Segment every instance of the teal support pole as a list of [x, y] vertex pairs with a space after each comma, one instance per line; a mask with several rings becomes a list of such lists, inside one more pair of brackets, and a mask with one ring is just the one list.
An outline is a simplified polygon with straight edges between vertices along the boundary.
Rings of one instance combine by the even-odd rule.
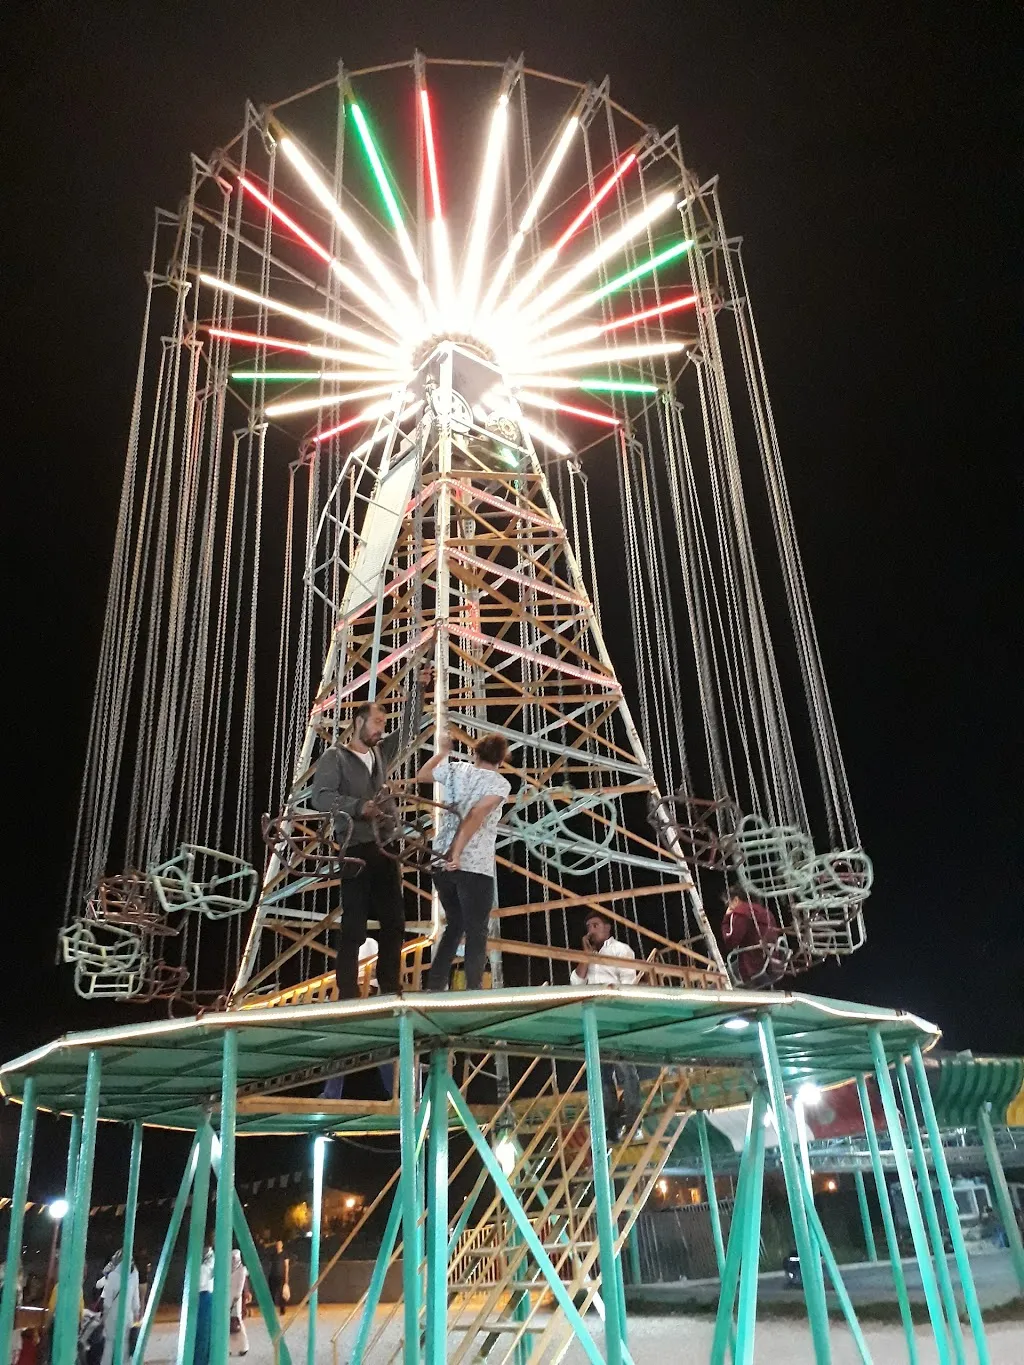
[[864, 1076], [857, 1076], [857, 1087], [882, 1221], [910, 1364], [917, 1365], [918, 1358], [916, 1341], [904, 1271], [900, 1254], [895, 1225], [866, 1083]]
[[32, 1160], [36, 1117], [35, 1078], [29, 1075], [24, 1082], [8, 1235], [3, 1292], [0, 1301], [0, 1349], [3, 1365], [7, 1365], [11, 1355], [10, 1347], [15, 1319], [25, 1211]]
[[828, 1312], [821, 1279], [813, 1271], [817, 1251], [807, 1223], [800, 1183], [800, 1164], [794, 1149], [789, 1130], [784, 1083], [776, 1044], [773, 1021], [769, 1013], [759, 1020], [760, 1044], [771, 1104], [775, 1114], [785, 1182], [800, 1265], [811, 1269], [813, 1273], [801, 1275], [810, 1324], [816, 1365], [830, 1365], [831, 1357]]
[[197, 1324], [200, 1268], [205, 1247], [213, 1141], [213, 1130], [208, 1117], [200, 1128], [196, 1167], [193, 1184], [177, 1350], [176, 1365], [193, 1365]]
[[589, 1331], [559, 1275], [555, 1269], [527, 1215], [462, 1096], [449, 1079], [447, 1085], [449, 1098], [467, 1135], [473, 1144], [517, 1227], [522, 1238], [574, 1333], [577, 1341], [591, 1365], [606, 1365]]
[[439, 1049], [431, 1055], [429, 1083], [430, 1116], [429, 1145], [426, 1175], [427, 1197], [426, 1294], [426, 1336], [425, 1365], [445, 1365], [447, 1352], [448, 1320], [447, 1272], [448, 1262], [448, 1109], [446, 1088], [449, 1069], [449, 1055]]
[[238, 1063], [238, 1034], [236, 1029], [229, 1027], [223, 1031], [222, 1048], [222, 1078], [214, 1242], [214, 1273], [211, 1334], [210, 1365], [227, 1365], [230, 1341], [232, 1221], [232, 1197], [235, 1186], [235, 1140]]
[[120, 1288], [114, 1336], [114, 1342], [118, 1344], [113, 1355], [114, 1365], [123, 1365], [126, 1353], [127, 1333], [130, 1324], [127, 1319], [130, 1279], [134, 1256], [134, 1240], [142, 1154], [143, 1126], [138, 1120], [133, 1126], [123, 1231]]
[[878, 1262], [878, 1255], [871, 1220], [863, 1172], [857, 1168], [854, 1174], [861, 1220], [867, 1256], [870, 1261]]
[[328, 1138], [321, 1135], [314, 1140], [313, 1155], [313, 1178], [308, 1311], [307, 1346], [307, 1365], [315, 1365], [319, 1291], [318, 1284], [320, 1273], [324, 1173]]
[[399, 1018], [399, 1085], [401, 1176], [403, 1241], [402, 1260], [404, 1322], [404, 1365], [419, 1365], [420, 1274], [419, 1268], [422, 1257], [419, 1219], [418, 1180], [415, 1122], [415, 1105], [416, 1069], [412, 1018], [404, 1012]]
[[631, 1285], [638, 1286], [642, 1281], [642, 1271], [639, 1253], [638, 1236], [638, 1221], [634, 1221], [627, 1235], [626, 1248], [630, 1279]]
[[621, 1328], [621, 1334], [624, 1348], [628, 1348], [628, 1323], [625, 1294], [624, 1270], [622, 1258], [620, 1254], [616, 1259], [616, 1289], [619, 1307], [619, 1317]]
[[81, 1144], [76, 1172], [75, 1193], [71, 1211], [70, 1248], [61, 1268], [61, 1278], [58, 1283], [56, 1312], [59, 1320], [59, 1350], [53, 1354], [52, 1365], [72, 1365], [77, 1357], [77, 1329], [83, 1286], [89, 1212], [91, 1197], [101, 1082], [101, 1057], [98, 1051], [89, 1052], [84, 1096]]
[[751, 1102], [736, 1186], [728, 1245], [723, 1260], [720, 1275], [720, 1293], [710, 1357], [711, 1365], [722, 1365], [726, 1357], [727, 1347], [734, 1361], [736, 1357], [736, 1344], [733, 1317], [736, 1295], [740, 1277], [744, 1244], [744, 1230], [750, 1207], [750, 1187], [753, 1176], [755, 1145], [755, 1133], [758, 1126], [763, 1130], [766, 1105], [764, 1091], [759, 1086]]
[[722, 1275], [725, 1261], [725, 1253], [720, 1210], [716, 1190], [707, 1129], [707, 1116], [702, 1110], [696, 1115], [704, 1179], [719, 1277]]
[[[530, 1312], [530, 1299], [528, 1290], [522, 1288], [513, 1299], [512, 1313], [515, 1320], [521, 1323], [528, 1319]], [[531, 1352], [532, 1340], [532, 1334], [525, 1331], [516, 1343], [515, 1354], [515, 1365], [528, 1365]], [[510, 1237], [510, 1247], [515, 1248], [522, 1245], [522, 1240], [514, 1227]]]
[[915, 1164], [920, 1198], [934, 1257], [939, 1290], [952, 1340], [954, 1354], [957, 1365], [967, 1365], [963, 1331], [947, 1259], [926, 1157], [918, 1125], [916, 1108], [905, 1062], [901, 1058], [897, 1065], [897, 1077]]
[[811, 1231], [816, 1241], [841, 1308], [854, 1340], [862, 1365], [873, 1365], [868, 1347], [834, 1255], [814, 1203], [809, 1179], [804, 1179], [805, 1205]]
[[[808, 1129], [806, 1120], [805, 1103], [798, 1092], [793, 1103], [793, 1111], [797, 1134], [801, 1168], [804, 1175], [807, 1195], [804, 1201], [806, 1209], [814, 1206], [812, 1174], [809, 1151]], [[811, 1266], [806, 1270], [801, 1266], [802, 1277], [809, 1273], [814, 1274], [817, 1284], [817, 1291], [823, 1298], [825, 1293], [825, 1281], [821, 1254], [815, 1254]], [[808, 1223], [812, 1222], [808, 1213]], [[817, 1240], [812, 1237], [812, 1244]], [[809, 1207], [807, 1203], [808, 1197], [810, 1202]]]
[[276, 1308], [257, 1249], [246, 1219], [240, 1198], [235, 1190], [232, 1197], [234, 1235], [242, 1255], [243, 1263], [248, 1271], [251, 1287], [269, 1336], [274, 1354], [275, 1365], [291, 1365], [291, 1357], [287, 1342], [282, 1331]]
[[605, 1306], [605, 1348], [608, 1365], [623, 1365], [623, 1327], [617, 1281], [619, 1273], [616, 1237], [607, 1153], [608, 1145], [601, 1073], [599, 1035], [595, 1007], [591, 1002], [583, 1006], [583, 1023], [593, 1175], [602, 1287]]
[[736, 1332], [736, 1344], [733, 1356], [736, 1365], [753, 1365], [755, 1336], [765, 1153], [765, 1126], [762, 1118], [754, 1127], [752, 1138], [753, 1145], [750, 1182], [746, 1196], [747, 1207], [743, 1218], [739, 1295]]
[[352, 1365], [363, 1365], [366, 1350], [376, 1311], [378, 1307], [388, 1268], [396, 1243], [402, 1215], [402, 1192], [400, 1188], [396, 1190], [385, 1231], [377, 1256], [368, 1289], [362, 1317], [351, 1357]]
[[921, 1213], [913, 1174], [903, 1134], [893, 1086], [879, 1029], [870, 1028], [869, 1035], [879, 1092], [888, 1127], [898, 1176], [906, 1208], [930, 1320], [935, 1338], [939, 1365], [950, 1365], [947, 1330], [929, 1245]]
[[914, 1076], [944, 1210], [978, 1357], [979, 1365], [990, 1365], [990, 1359], [982, 1316], [947, 1163], [920, 1046], [914, 1043], [911, 1053]]
[[[81, 1115], [73, 1115], [71, 1120], [64, 1196], [67, 1208], [61, 1230], [57, 1285], [70, 1250], [71, 1241], [70, 1237], [71, 1213], [74, 1203], [78, 1162], [80, 1154], [82, 1125]], [[55, 1312], [50, 1324], [50, 1356], [53, 1361], [59, 1358], [57, 1329], [58, 1323]]]
[[[396, 1244], [402, 1216], [402, 1189], [400, 1183], [394, 1194], [387, 1224], [368, 1287], [362, 1318], [351, 1358], [351, 1365], [363, 1365], [366, 1350], [375, 1314], [378, 1308], [387, 1272]], [[427, 1105], [422, 1105], [417, 1122], [417, 1146], [422, 1139], [429, 1111]]]
[[1020, 1290], [1024, 1294], [1024, 1245], [1016, 1220], [1007, 1182], [997, 1147], [991, 1119], [987, 1107], [983, 1105], [979, 1110], [977, 1124], [981, 1138], [1000, 1216], [1007, 1239], [1013, 1266]]
[[138, 1337], [132, 1357], [132, 1365], [142, 1365], [155, 1314], [163, 1292], [170, 1263], [192, 1187], [198, 1159], [199, 1137], [198, 1132], [193, 1141], [189, 1157], [172, 1210], [167, 1230], [149, 1290]]

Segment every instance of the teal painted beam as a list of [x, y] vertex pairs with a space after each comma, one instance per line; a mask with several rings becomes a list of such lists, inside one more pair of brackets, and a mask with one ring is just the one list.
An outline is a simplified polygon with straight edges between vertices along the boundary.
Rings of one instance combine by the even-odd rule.
[[211, 1365], [227, 1365], [230, 1344], [231, 1270], [233, 1195], [235, 1187], [235, 1138], [238, 1059], [238, 1032], [231, 1027], [224, 1029], [222, 1044], [222, 1075], [214, 1243], [214, 1272], [210, 1353]]
[[184, 1216], [195, 1175], [199, 1154], [199, 1133], [193, 1139], [190, 1153], [175, 1200], [161, 1250], [149, 1289], [138, 1336], [132, 1358], [132, 1365], [142, 1365], [153, 1322], [165, 1286], [170, 1263]]
[[801, 1276], [811, 1329], [812, 1341], [816, 1365], [830, 1365], [831, 1353], [827, 1304], [820, 1276], [814, 1273], [813, 1266], [817, 1251], [808, 1226], [800, 1184], [800, 1163], [794, 1150], [788, 1124], [785, 1089], [775, 1038], [773, 1021], [770, 1015], [764, 1015], [758, 1023], [765, 1076], [777, 1126], [784, 1177], [800, 1265], [806, 1267]]
[[213, 1141], [212, 1127], [208, 1117], [200, 1129], [196, 1168], [193, 1181], [192, 1200], [186, 1249], [185, 1267], [176, 1357], [176, 1365], [193, 1365], [198, 1317], [199, 1282], [206, 1238]]
[[618, 1291], [619, 1270], [610, 1176], [608, 1164], [608, 1146], [602, 1082], [599, 1037], [595, 1006], [590, 1002], [583, 1008], [583, 1025], [593, 1177], [603, 1297], [605, 1308], [605, 1348], [607, 1365], [623, 1365], [623, 1322], [620, 1316], [620, 1297]]
[[448, 1267], [448, 1186], [449, 1177], [447, 1080], [449, 1072], [449, 1055], [440, 1049], [431, 1055], [429, 1083], [430, 1112], [429, 1149], [427, 1160], [426, 1330], [425, 1365], [445, 1365], [447, 1351], [448, 1321], [447, 1271]]
[[935, 1264], [938, 1285], [946, 1319], [951, 1335], [956, 1365], [967, 1365], [964, 1336], [957, 1302], [949, 1269], [926, 1157], [918, 1125], [917, 1113], [908, 1073], [904, 1060], [900, 1059], [897, 1065], [897, 1078], [900, 1089], [903, 1112], [906, 1119], [917, 1176], [917, 1184]]
[[29, 1075], [25, 1081], [22, 1098], [8, 1234], [3, 1291], [0, 1300], [0, 1348], [5, 1362], [11, 1357], [10, 1345], [14, 1327], [17, 1304], [17, 1291], [21, 1261], [24, 1221], [33, 1151], [36, 1119], [35, 1078]]
[[121, 1365], [125, 1358], [128, 1330], [131, 1325], [128, 1321], [129, 1294], [131, 1270], [134, 1258], [134, 1241], [142, 1155], [143, 1124], [138, 1121], [133, 1125], [123, 1231], [120, 1290], [114, 1335], [114, 1342], [119, 1344], [114, 1352], [114, 1365]]
[[903, 1133], [886, 1055], [879, 1031], [871, 1027], [869, 1037], [875, 1068], [875, 1076], [889, 1132], [891, 1146], [907, 1215], [930, 1320], [935, 1338], [939, 1365], [950, 1365], [950, 1357], [947, 1330], [933, 1262]]
[[878, 1262], [878, 1255], [871, 1220], [863, 1172], [859, 1169], [855, 1169], [854, 1176], [861, 1221], [867, 1255], [869, 1260], [873, 1262]]
[[947, 1162], [920, 1046], [915, 1044], [910, 1052], [915, 1082], [931, 1150], [933, 1162], [966, 1305], [979, 1365], [990, 1365], [990, 1358], [981, 1311]]
[[892, 1209], [865, 1079], [861, 1075], [857, 1080], [858, 1095], [861, 1107], [869, 1153], [890, 1263], [910, 1364], [917, 1365], [917, 1343]]

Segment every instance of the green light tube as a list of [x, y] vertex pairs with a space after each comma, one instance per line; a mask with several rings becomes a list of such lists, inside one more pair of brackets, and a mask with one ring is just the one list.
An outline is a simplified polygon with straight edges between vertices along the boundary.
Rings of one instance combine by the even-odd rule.
[[358, 132], [378, 185], [382, 197], [396, 231], [404, 232], [405, 227], [399, 206], [383, 162], [375, 143], [364, 115], [359, 105], [353, 101], [351, 108]]

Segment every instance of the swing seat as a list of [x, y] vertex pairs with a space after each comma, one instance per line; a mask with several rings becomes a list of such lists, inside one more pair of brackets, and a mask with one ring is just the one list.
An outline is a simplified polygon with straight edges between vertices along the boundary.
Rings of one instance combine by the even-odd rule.
[[75, 965], [74, 987], [77, 994], [84, 999], [104, 998], [125, 999], [137, 996], [143, 986], [147, 962], [144, 941], [141, 935], [132, 929], [121, 925], [100, 923], [81, 918], [70, 923], [60, 934], [60, 945], [63, 962]]
[[674, 852], [679, 852], [688, 864], [714, 871], [723, 871], [734, 862], [734, 846], [730, 837], [739, 817], [739, 808], [732, 799], [710, 800], [693, 797], [680, 788], [670, 796], [649, 799], [648, 820], [657, 833], [660, 842]]
[[731, 843], [735, 858], [737, 878], [746, 892], [758, 899], [798, 899], [808, 893], [811, 883], [814, 854], [811, 839], [796, 827], [771, 825], [759, 815], [748, 815], [743, 818]]
[[136, 870], [130, 869], [124, 873], [102, 878], [87, 901], [85, 918], [96, 923], [125, 926], [149, 933], [158, 932], [177, 933], [167, 925], [160, 907], [154, 900], [153, 889], [147, 877]]
[[606, 865], [614, 855], [613, 843], [618, 817], [613, 801], [599, 792], [581, 792], [568, 785], [556, 788], [521, 791], [498, 828], [502, 846], [521, 841], [545, 865], [565, 875], [579, 876], [588, 875]]
[[213, 921], [235, 917], [248, 911], [254, 903], [259, 885], [259, 876], [255, 868], [242, 858], [195, 844], [183, 843], [175, 857], [150, 868], [149, 873], [156, 898], [166, 914], [197, 913]]
[[773, 986], [792, 970], [793, 952], [780, 929], [775, 940], [765, 939], [759, 943], [735, 948], [727, 956], [726, 965], [731, 979], [739, 988], [761, 989]]
[[862, 849], [856, 848], [818, 855], [810, 866], [810, 891], [795, 902], [795, 912], [812, 915], [816, 912], [848, 911], [855, 914], [857, 907], [869, 896], [873, 883], [873, 866], [869, 857]]
[[362, 859], [345, 857], [345, 851], [351, 837], [353, 820], [343, 813], [330, 814], [299, 806], [286, 809], [280, 816], [263, 815], [262, 832], [264, 842], [286, 871], [296, 876], [326, 880], [356, 876], [364, 867]]
[[387, 806], [380, 817], [372, 822], [375, 841], [381, 852], [404, 868], [415, 871], [435, 872], [443, 869], [446, 859], [434, 851], [433, 844], [436, 812], [447, 811], [457, 814], [456, 809], [413, 791], [393, 791], [386, 787], [380, 793]]

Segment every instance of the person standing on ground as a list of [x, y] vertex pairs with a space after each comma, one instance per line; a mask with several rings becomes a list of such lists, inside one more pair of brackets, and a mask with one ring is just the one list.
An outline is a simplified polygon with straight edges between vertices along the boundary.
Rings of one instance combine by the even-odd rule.
[[[581, 943], [583, 952], [605, 959], [597, 963], [585, 961], [576, 962], [570, 974], [570, 985], [630, 986], [636, 983], [638, 973], [635, 967], [627, 964], [635, 962], [635, 953], [631, 946], [614, 937], [614, 921], [599, 911], [591, 911], [585, 921], [585, 935]], [[601, 1077], [609, 1132], [618, 1136], [623, 1128], [633, 1128], [641, 1107], [639, 1077], [635, 1066], [630, 1063], [615, 1062], [602, 1064]], [[621, 1086], [623, 1096], [620, 1101], [617, 1085]]]
[[249, 1344], [244, 1321], [244, 1301], [247, 1278], [247, 1272], [242, 1262], [241, 1250], [235, 1248], [231, 1254], [230, 1285], [230, 1354], [242, 1356], [248, 1354]]
[[212, 1311], [214, 1280], [214, 1249], [208, 1236], [199, 1270], [198, 1283], [198, 1300], [193, 1365], [210, 1365], [211, 1338], [212, 1332]]
[[[136, 1266], [132, 1263], [125, 1277], [122, 1254], [119, 1250], [105, 1268], [100, 1282], [104, 1341], [102, 1365], [124, 1365], [127, 1353], [127, 1345], [131, 1328], [141, 1315], [141, 1305], [139, 1275]], [[119, 1349], [115, 1350], [116, 1327], [122, 1291], [128, 1295], [123, 1334]]]
[[388, 802], [382, 793], [389, 771], [412, 742], [418, 729], [424, 690], [432, 677], [432, 665], [421, 667], [397, 731], [385, 735], [387, 716], [382, 707], [370, 701], [357, 706], [347, 739], [328, 748], [317, 762], [310, 799], [314, 810], [348, 817], [353, 822], [346, 855], [363, 861], [363, 871], [342, 884], [342, 915], [336, 943], [336, 977], [340, 999], [359, 998], [359, 950], [367, 936], [367, 920], [372, 917], [380, 923], [377, 975], [381, 994], [401, 994], [401, 960], [405, 921], [398, 863], [382, 849], [374, 825], [388, 815]]
[[279, 1240], [275, 1243], [268, 1263], [267, 1278], [271, 1296], [279, 1312], [284, 1313], [290, 1300], [289, 1270], [290, 1266], [289, 1258], [284, 1254], [283, 1242]]
[[467, 989], [481, 989], [487, 957], [487, 927], [494, 903], [495, 837], [503, 803], [511, 792], [510, 784], [498, 771], [507, 754], [507, 742], [496, 734], [482, 738], [473, 746], [474, 763], [449, 758], [450, 738], [439, 736], [437, 753], [417, 773], [416, 782], [434, 781], [440, 785], [443, 807], [433, 850], [444, 858], [444, 868], [434, 873], [434, 884], [446, 916], [446, 928], [434, 951], [427, 981], [428, 990], [448, 990], [450, 970], [461, 940], [465, 937], [465, 972]]

